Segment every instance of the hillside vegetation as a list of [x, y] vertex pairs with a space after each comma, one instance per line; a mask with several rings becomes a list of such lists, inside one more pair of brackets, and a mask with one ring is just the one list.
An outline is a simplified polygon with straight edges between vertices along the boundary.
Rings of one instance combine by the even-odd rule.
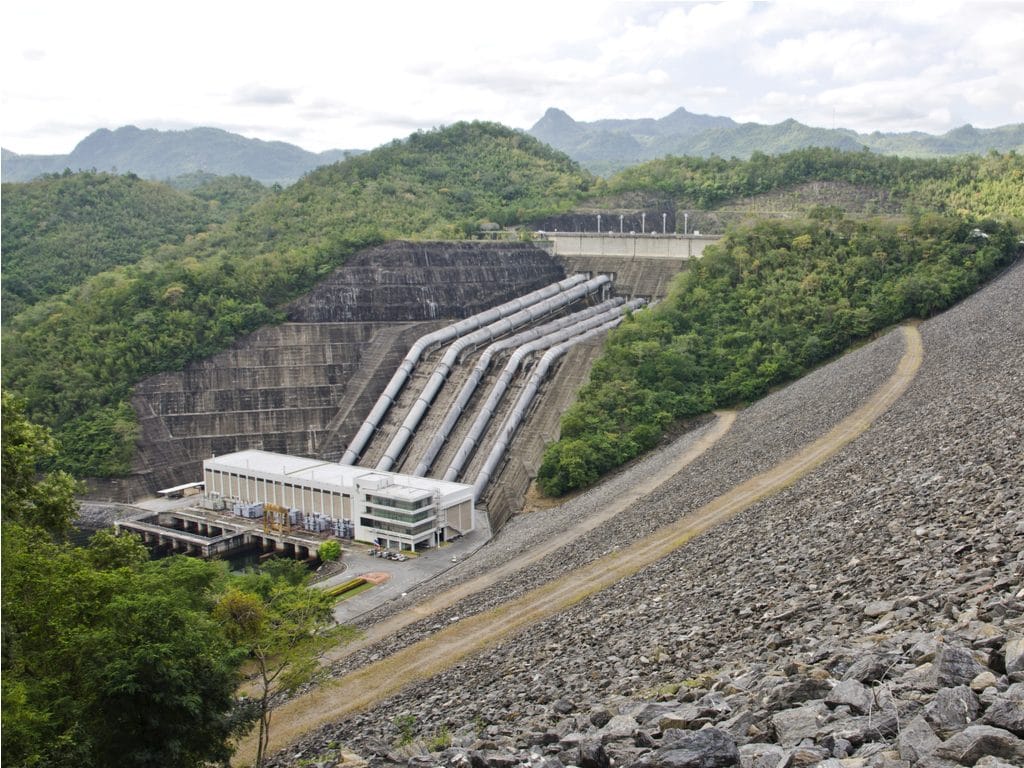
[[1014, 153], [935, 159], [915, 159], [823, 148], [811, 148], [776, 156], [756, 153], [748, 160], [687, 157], [669, 157], [634, 166], [601, 183], [600, 189], [611, 196], [633, 193], [671, 199], [680, 208], [712, 208], [732, 199], [766, 193], [811, 181], [837, 181], [883, 189], [910, 210], [933, 211], [961, 216], [995, 217], [1005, 219], [1024, 217], [1024, 156]]
[[71, 289], [90, 275], [139, 260], [162, 245], [178, 243], [225, 218], [213, 194], [204, 199], [129, 175], [121, 176], [91, 172], [79, 174], [67, 173], [24, 184], [2, 184], [3, 215], [2, 220], [2, 308], [4, 321], [36, 302]]
[[[64, 449], [56, 463], [80, 476], [110, 476], [128, 471], [133, 452], [136, 423], [128, 401], [132, 386], [146, 375], [173, 370], [228, 346], [236, 337], [283, 318], [277, 308], [309, 289], [357, 250], [394, 238], [461, 237], [488, 221], [507, 223], [569, 209], [590, 187], [593, 180], [569, 159], [521, 133], [493, 124], [465, 123], [410, 138], [311, 173], [286, 190], [264, 197], [237, 217], [176, 244], [166, 244], [133, 263], [94, 275], [65, 293], [29, 307], [4, 324], [3, 384], [25, 397], [30, 417], [53, 428]], [[27, 232], [39, 227], [43, 218], [28, 209], [17, 226]], [[43, 195], [61, 180], [52, 178], [38, 182]]]
[[595, 363], [590, 380], [561, 421], [561, 439], [547, 448], [537, 479], [542, 490], [554, 496], [592, 484], [603, 474], [654, 446], [673, 423], [724, 406], [750, 401], [849, 347], [852, 342], [909, 317], [928, 317], [966, 296], [1013, 259], [1019, 250], [1017, 230], [991, 220], [976, 223], [930, 213], [905, 223], [883, 220], [853, 222], [843, 219], [761, 223], [732, 233], [677, 279], [670, 296], [655, 308], [637, 313], [610, 334], [603, 356]]
[[[394, 238], [458, 238], [476, 232], [483, 223], [520, 224], [573, 209], [584, 202], [618, 194], [671, 199], [679, 207], [712, 207], [736, 197], [763, 194], [814, 180], [834, 180], [886, 190], [921, 222], [920, 212], [937, 211], [957, 218], [941, 225], [937, 234], [899, 226], [891, 236], [880, 222], [869, 237], [890, 238], [883, 250], [905, 261], [917, 258], [903, 248], [901, 237], [961, 238], [969, 217], [1020, 218], [1024, 207], [1024, 160], [1015, 154], [935, 160], [913, 160], [825, 149], [804, 150], [773, 158], [758, 154], [748, 161], [671, 157], [633, 168], [609, 180], [596, 180], [563, 155], [520, 132], [488, 123], [464, 123], [411, 137], [311, 173], [288, 189], [260, 193], [249, 180], [194, 178], [189, 195], [201, 200], [209, 227], [183, 239], [142, 250], [142, 259], [89, 277], [65, 293], [36, 303], [4, 322], [3, 384], [25, 397], [30, 417], [54, 429], [64, 449], [55, 464], [83, 477], [125, 474], [132, 460], [137, 424], [128, 400], [134, 383], [151, 374], [175, 370], [217, 351], [264, 324], [282, 321], [281, 306], [314, 286], [355, 251]], [[119, 218], [64, 214], [51, 204], [17, 208], [10, 225], [25, 234], [62, 224], [72, 239], [92, 227], [114, 241]], [[57, 201], [64, 186], [93, 192], [111, 176], [87, 175], [41, 179], [36, 196]], [[838, 211], [823, 208], [817, 221], [779, 231], [787, 243], [806, 233], [816, 254]], [[655, 422], [629, 438], [643, 447], [657, 438], [667, 413], [673, 419], [693, 409], [663, 404], [659, 396]], [[761, 250], [777, 247], [766, 234], [744, 245], [755, 260], [773, 263]], [[971, 270], [949, 295], [958, 296], [985, 276]], [[858, 321], [851, 336], [837, 346], [824, 345], [823, 356], [875, 326]], [[701, 392], [699, 403], [724, 402]], [[1002, 242], [1003, 230], [991, 229], [992, 240]], [[879, 276], [870, 273], [849, 278], [871, 281]], [[631, 453], [615, 448], [615, 463]], [[12, 198], [25, 193], [16, 185], [10, 185]], [[117, 183], [142, 188], [131, 178]], [[712, 350], [722, 343], [705, 338]], [[789, 376], [797, 369], [782, 365]]]

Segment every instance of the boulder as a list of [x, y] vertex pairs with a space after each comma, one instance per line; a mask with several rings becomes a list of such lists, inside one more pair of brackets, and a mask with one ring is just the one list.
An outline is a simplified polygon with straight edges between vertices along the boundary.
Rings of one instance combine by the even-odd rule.
[[735, 740], [724, 731], [713, 727], [708, 727], [694, 732], [690, 732], [685, 736], [668, 744], [641, 758], [635, 765], [640, 767], [655, 768], [730, 768], [740, 763], [740, 755]]
[[990, 705], [981, 719], [982, 723], [1007, 730], [1020, 738], [1024, 738], [1024, 701], [1011, 699], [1006, 697], [1000, 697]]
[[796, 746], [805, 738], [815, 738], [821, 724], [827, 713], [827, 708], [822, 704], [815, 704], [781, 711], [773, 715], [771, 719], [778, 743], [784, 747]]
[[923, 716], [941, 738], [947, 738], [964, 728], [978, 717], [980, 710], [980, 703], [977, 695], [966, 684], [951, 688], [944, 688], [938, 691], [932, 701], [925, 706]]
[[764, 706], [770, 710], [779, 710], [793, 707], [809, 700], [823, 698], [829, 691], [829, 686], [827, 682], [810, 678], [803, 678], [797, 681], [783, 683], [771, 689], [764, 699]]
[[611, 718], [603, 727], [598, 730], [596, 735], [600, 738], [603, 743], [631, 739], [637, 729], [637, 722], [633, 717], [622, 715], [618, 715]]
[[893, 611], [895, 607], [895, 602], [891, 600], [879, 600], [868, 603], [863, 610], [864, 615], [869, 618], [878, 618]]
[[899, 657], [893, 654], [878, 653], [874, 654], [866, 654], [855, 660], [843, 676], [844, 680], [853, 679], [863, 683], [872, 683], [883, 679], [889, 675], [894, 667], [899, 662]]
[[851, 710], [859, 714], [865, 714], [873, 709], [874, 697], [871, 691], [866, 686], [856, 679], [846, 679], [839, 682], [825, 697], [825, 703], [832, 707], [844, 705], [849, 706]]
[[1005, 670], [1008, 677], [1015, 682], [1024, 682], [1024, 635], [1010, 635], [1004, 647], [1003, 653], [1005, 660]]
[[685, 730], [698, 728], [707, 722], [707, 718], [702, 718], [700, 710], [697, 705], [689, 704], [664, 714], [657, 718], [656, 722], [658, 730], [663, 732], [671, 728]]
[[551, 704], [554, 711], [560, 714], [565, 715], [571, 714], [575, 709], [574, 705], [571, 701], [561, 698], [556, 700]]
[[950, 688], [968, 684], [985, 669], [975, 660], [970, 650], [962, 647], [950, 645], [942, 645], [933, 662], [932, 672], [935, 688]]
[[579, 751], [578, 766], [581, 768], [610, 768], [610, 762], [609, 757], [603, 745], [600, 740], [590, 739], [579, 743]]
[[954, 761], [967, 766], [973, 766], [984, 756], [989, 755], [1008, 761], [1014, 765], [1024, 765], [1024, 741], [1005, 730], [985, 725], [972, 725], [948, 739], [936, 748], [934, 753], [937, 757]]
[[901, 758], [908, 761], [912, 765], [918, 762], [922, 757], [932, 754], [941, 743], [941, 739], [937, 736], [923, 716], [919, 715], [911, 720], [901, 731], [896, 741]]
[[589, 719], [591, 724], [597, 728], [601, 728], [609, 722], [613, 716], [613, 713], [606, 707], [597, 707], [590, 712]]

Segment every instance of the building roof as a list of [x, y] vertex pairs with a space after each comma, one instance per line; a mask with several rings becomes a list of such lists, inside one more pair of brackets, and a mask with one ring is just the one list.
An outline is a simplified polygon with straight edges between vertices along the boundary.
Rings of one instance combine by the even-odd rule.
[[471, 497], [472, 486], [432, 478], [418, 477], [347, 465], [310, 458], [293, 456], [253, 449], [249, 449], [204, 460], [204, 467], [250, 472], [276, 476], [286, 481], [313, 483], [319, 486], [336, 486], [350, 494], [354, 492], [357, 480], [379, 482], [385, 487], [374, 493], [384, 493], [392, 498], [405, 498], [395, 495], [396, 487], [407, 488], [410, 500], [422, 498], [423, 493], [432, 494], [437, 491], [445, 497], [469, 492]]

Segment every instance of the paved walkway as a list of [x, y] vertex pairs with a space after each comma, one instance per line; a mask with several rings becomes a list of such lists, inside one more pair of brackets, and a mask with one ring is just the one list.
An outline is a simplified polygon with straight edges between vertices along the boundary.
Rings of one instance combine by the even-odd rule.
[[363, 614], [391, 600], [401, 600], [408, 591], [444, 572], [475, 552], [490, 540], [491, 534], [485, 513], [477, 513], [477, 529], [468, 533], [455, 542], [447, 542], [439, 548], [427, 550], [401, 562], [376, 557], [368, 554], [369, 545], [349, 542], [344, 545], [343, 560], [347, 566], [344, 571], [319, 582], [315, 586], [327, 588], [368, 573], [385, 573], [389, 576], [385, 582], [340, 601], [335, 609], [334, 616], [339, 623], [351, 623]]

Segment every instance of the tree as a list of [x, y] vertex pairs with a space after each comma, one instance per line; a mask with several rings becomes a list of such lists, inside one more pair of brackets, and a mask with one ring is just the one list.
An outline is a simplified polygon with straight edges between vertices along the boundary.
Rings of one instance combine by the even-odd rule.
[[250, 572], [237, 580], [220, 598], [214, 610], [215, 617], [234, 644], [247, 652], [255, 667], [254, 681], [256, 718], [258, 727], [255, 765], [260, 768], [266, 756], [272, 717], [272, 700], [279, 695], [289, 695], [310, 680], [319, 667], [319, 661], [327, 647], [338, 639], [341, 630], [327, 631], [333, 620], [333, 599], [319, 590], [311, 589], [303, 583], [296, 584], [285, 574]]
[[342, 552], [340, 543], [334, 539], [330, 539], [322, 544], [319, 549], [319, 555], [321, 559], [326, 562], [330, 562], [337, 561], [341, 556]]
[[71, 476], [61, 470], [40, 477], [39, 467], [46, 460], [57, 454], [58, 448], [56, 442], [47, 428], [31, 423], [26, 416], [24, 402], [5, 391], [2, 395], [2, 477], [2, 508], [3, 520], [41, 528], [56, 538], [62, 538], [71, 530], [77, 514], [77, 503], [74, 497], [81, 487]]
[[147, 562], [142, 544], [104, 538], [95, 553], [52, 541], [42, 531], [5, 522], [3, 540], [3, 749], [5, 762], [21, 766], [147, 767], [152, 766], [197, 766], [231, 757], [231, 740], [237, 731], [234, 694], [243, 657], [211, 616], [214, 600], [228, 576], [223, 566], [183, 557]]

